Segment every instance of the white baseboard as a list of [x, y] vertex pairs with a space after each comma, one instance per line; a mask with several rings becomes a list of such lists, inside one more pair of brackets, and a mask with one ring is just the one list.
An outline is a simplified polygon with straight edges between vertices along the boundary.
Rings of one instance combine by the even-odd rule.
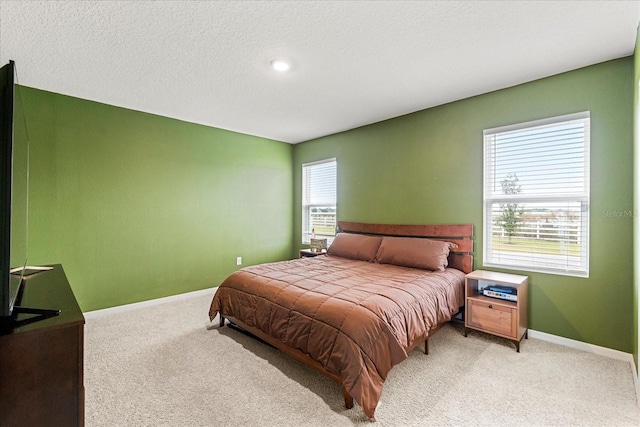
[[529, 329], [528, 334], [529, 337], [546, 341], [572, 348], [600, 355], [614, 359], [628, 362], [631, 370], [636, 392], [636, 396], [639, 407], [640, 405], [640, 383], [638, 379], [638, 374], [632, 354], [579, 341], [546, 333]]
[[623, 361], [634, 363], [633, 356], [632, 354], [579, 341], [534, 330], [528, 330], [528, 337], [546, 341], [572, 348], [596, 354]]
[[213, 298], [216, 287], [212, 288], [189, 292], [140, 302], [86, 312], [84, 314], [85, 319], [93, 319], [107, 315], [118, 313], [122, 313], [146, 307], [153, 306], [170, 302], [175, 302], [190, 298], [208, 294]]

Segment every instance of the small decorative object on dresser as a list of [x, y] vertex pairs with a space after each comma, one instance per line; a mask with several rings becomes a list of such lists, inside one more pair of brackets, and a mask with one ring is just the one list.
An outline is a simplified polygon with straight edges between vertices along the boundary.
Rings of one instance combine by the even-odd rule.
[[528, 338], [527, 309], [528, 277], [524, 276], [480, 270], [476, 270], [466, 275], [465, 284], [465, 338], [469, 329], [473, 329], [509, 339], [515, 343], [517, 352], [520, 352], [520, 343], [523, 337]]

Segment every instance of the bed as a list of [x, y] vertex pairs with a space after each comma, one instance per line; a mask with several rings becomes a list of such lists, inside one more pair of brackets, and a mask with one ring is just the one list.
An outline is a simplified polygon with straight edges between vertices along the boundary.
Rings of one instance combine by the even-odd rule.
[[212, 301], [209, 314], [212, 320], [219, 314], [221, 327], [228, 321], [288, 354], [339, 383], [342, 387], [346, 408], [352, 408], [354, 398], [368, 418], [374, 421], [375, 409], [381, 397], [384, 381], [392, 367], [404, 360], [409, 352], [423, 343], [428, 355], [428, 338], [461, 311], [464, 301], [464, 277], [473, 267], [473, 224], [439, 225], [401, 225], [371, 224], [340, 221], [338, 232], [326, 255], [247, 267], [233, 273], [220, 285]]

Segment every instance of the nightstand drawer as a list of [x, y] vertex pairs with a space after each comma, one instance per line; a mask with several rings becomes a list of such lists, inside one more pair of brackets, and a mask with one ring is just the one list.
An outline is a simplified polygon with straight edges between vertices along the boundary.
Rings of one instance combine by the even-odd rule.
[[469, 299], [468, 302], [470, 305], [468, 312], [468, 317], [467, 322], [469, 326], [505, 336], [516, 338], [517, 334], [517, 320], [516, 311], [512, 308], [501, 305], [488, 302]]

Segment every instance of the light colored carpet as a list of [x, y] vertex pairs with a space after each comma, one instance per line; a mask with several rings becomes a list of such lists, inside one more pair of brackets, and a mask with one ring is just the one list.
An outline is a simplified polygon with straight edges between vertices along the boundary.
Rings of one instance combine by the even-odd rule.
[[351, 410], [345, 409], [340, 386], [278, 351], [227, 327], [217, 329], [208, 322], [207, 313], [212, 294], [121, 313], [111, 314], [87, 319], [85, 333], [86, 426], [348, 426], [352, 425], [411, 426], [479, 425], [484, 426], [567, 426], [571, 425], [640, 426], [632, 373], [629, 363], [571, 349], [535, 339], [524, 340], [519, 353], [506, 341], [472, 331], [466, 339], [458, 325], [443, 327], [430, 341], [430, 356], [415, 349], [405, 361], [393, 368], [385, 384], [382, 399], [376, 411], [377, 423], [370, 423], [357, 405]]

